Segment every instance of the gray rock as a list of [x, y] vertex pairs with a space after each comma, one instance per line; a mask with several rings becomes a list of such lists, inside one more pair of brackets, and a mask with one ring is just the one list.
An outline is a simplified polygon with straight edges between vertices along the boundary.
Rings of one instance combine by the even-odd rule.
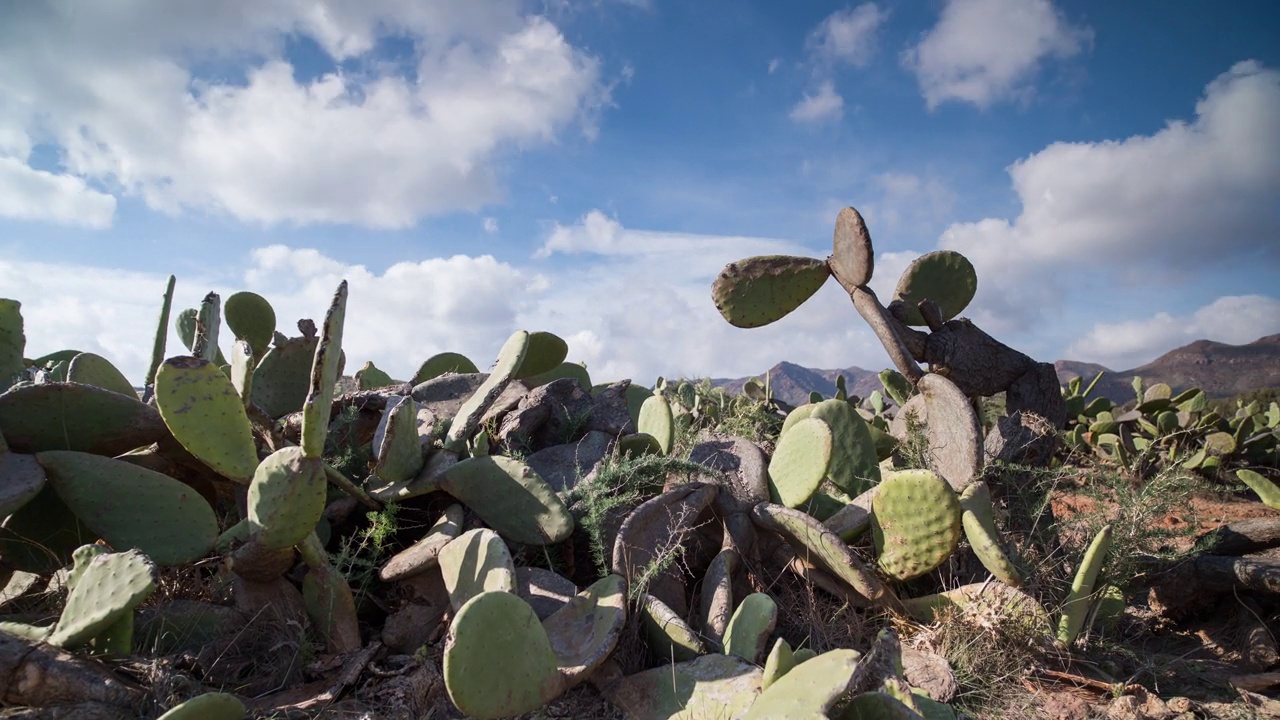
[[547, 405], [550, 411], [546, 421], [536, 432], [534, 439], [537, 448], [576, 441], [584, 434], [593, 411], [593, 398], [576, 378], [562, 378], [535, 388], [521, 403], [535, 403]]
[[404, 606], [387, 617], [381, 636], [383, 644], [393, 653], [412, 655], [431, 639], [448, 609], [448, 603], [439, 606], [411, 603]]
[[615, 437], [621, 435], [636, 433], [636, 426], [628, 409], [627, 398], [627, 390], [631, 383], [631, 380], [622, 380], [609, 385], [596, 392], [592, 399], [591, 415], [587, 424], [587, 431], [599, 431]]
[[525, 461], [536, 473], [550, 484], [558, 493], [570, 490], [580, 482], [592, 477], [596, 469], [607, 455], [613, 451], [614, 439], [603, 432], [592, 431], [576, 443], [550, 446], [531, 454]]
[[552, 571], [535, 567], [516, 567], [517, 594], [531, 606], [540, 620], [544, 620], [559, 610], [577, 594], [578, 589], [573, 582]]

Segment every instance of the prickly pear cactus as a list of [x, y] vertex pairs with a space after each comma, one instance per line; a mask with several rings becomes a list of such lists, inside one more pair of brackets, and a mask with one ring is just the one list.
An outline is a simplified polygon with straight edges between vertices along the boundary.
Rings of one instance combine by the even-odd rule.
[[831, 277], [826, 261], [804, 257], [773, 255], [747, 258], [727, 265], [713, 283], [712, 296], [717, 309], [730, 324], [742, 328], [753, 328], [769, 324], [785, 316], [809, 299]]
[[955, 251], [941, 250], [925, 254], [913, 261], [903, 273], [895, 290], [893, 299], [902, 301], [906, 307], [906, 324], [919, 326], [926, 324], [916, 305], [922, 300], [929, 299], [936, 303], [944, 321], [954, 318], [966, 308], [976, 293], [977, 283], [976, 272], [967, 258]]
[[283, 549], [300, 543], [312, 532], [323, 513], [327, 490], [327, 482], [322, 460], [305, 457], [301, 447], [285, 447], [273, 453], [261, 462], [256, 470], [248, 491], [248, 518], [251, 535], [267, 549]]
[[25, 343], [23, 320], [20, 312], [21, 302], [9, 299], [0, 299], [0, 393], [8, 389], [17, 375], [25, 369], [23, 358]]
[[773, 502], [793, 508], [802, 505], [814, 494], [826, 476], [831, 465], [834, 451], [831, 429], [822, 419], [808, 418], [797, 423], [782, 435], [768, 468], [770, 494]]
[[432, 356], [423, 363], [413, 377], [410, 382], [415, 385], [422, 383], [446, 373], [470, 374], [479, 372], [478, 368], [470, 359], [463, 355], [455, 352], [443, 352]]
[[209, 361], [191, 356], [180, 356], [166, 360], [156, 373], [154, 396], [157, 408], [172, 434], [186, 450], [224, 477], [248, 485], [259, 463], [251, 428], [242, 399], [229, 378]]
[[724, 642], [725, 653], [736, 655], [750, 662], [758, 662], [777, 624], [777, 607], [772, 597], [764, 593], [754, 593], [744, 598], [730, 619]]
[[822, 654], [794, 668], [769, 686], [752, 705], [742, 720], [810, 720], [824, 717], [846, 693], [858, 666], [862, 654], [850, 649], [837, 649]]
[[237, 338], [247, 341], [252, 349], [254, 358], [262, 358], [268, 350], [275, 333], [277, 319], [273, 308], [267, 300], [260, 295], [246, 290], [230, 295], [224, 303], [224, 317], [228, 328]]
[[[549, 332], [541, 331], [529, 333], [529, 347], [519, 367], [514, 374], [515, 379], [522, 379], [531, 378], [552, 371], [563, 363], [568, 353], [568, 345], [563, 339]], [[585, 386], [590, 387], [589, 383]]]
[[923, 575], [941, 564], [956, 550], [961, 534], [961, 507], [955, 492], [947, 482], [935, 473], [925, 470], [909, 470], [892, 474], [879, 485], [872, 501], [872, 529], [880, 568], [893, 578], [907, 580]]
[[103, 357], [92, 353], [79, 353], [69, 363], [67, 373], [67, 381], [94, 386], [130, 397], [138, 397], [132, 385], [118, 369]]
[[186, 701], [175, 706], [160, 716], [159, 720], [243, 720], [247, 714], [246, 706], [234, 694], [220, 693], [206, 693]]
[[467, 459], [445, 470], [440, 477], [440, 488], [468, 506], [487, 524], [512, 541], [537, 545], [554, 544], [567, 538], [574, 528], [573, 516], [550, 485], [525, 464], [506, 456], [481, 456]]
[[1087, 550], [1074, 578], [1070, 592], [1063, 606], [1058, 626], [1057, 639], [1062, 645], [1071, 646], [1082, 629], [1090, 607], [1090, 601], [1095, 583], [1103, 565], [1112, 541], [1112, 525], [1106, 525], [1096, 535]]
[[62, 647], [74, 648], [86, 643], [117, 622], [125, 613], [129, 613], [154, 591], [153, 566], [145, 556], [135, 550], [124, 553], [110, 553], [98, 554], [90, 560], [78, 576], [74, 586], [69, 594], [59, 621], [48, 639], [49, 643]]

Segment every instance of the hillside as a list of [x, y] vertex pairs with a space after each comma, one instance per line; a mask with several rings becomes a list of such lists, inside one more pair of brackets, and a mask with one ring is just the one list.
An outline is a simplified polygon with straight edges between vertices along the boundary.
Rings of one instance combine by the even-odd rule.
[[[1194, 387], [1202, 388], [1212, 399], [1231, 397], [1247, 391], [1280, 386], [1280, 334], [1263, 337], [1245, 345], [1231, 345], [1205, 340], [1199, 340], [1175, 349], [1144, 365], [1117, 372], [1099, 364], [1060, 359], [1054, 363], [1060, 381], [1064, 383], [1079, 375], [1089, 382], [1100, 372], [1105, 373], [1090, 396], [1105, 396], [1122, 403], [1133, 398], [1132, 377], [1139, 376], [1148, 384], [1163, 382], [1178, 390]], [[814, 369], [783, 361], [768, 370], [774, 396], [785, 402], [798, 405], [806, 402], [811, 391], [817, 391], [827, 397], [834, 395], [836, 375], [844, 374], [850, 393], [863, 397], [880, 388], [877, 372], [853, 366], [834, 370]], [[727, 379], [712, 379], [713, 385], [738, 393], [748, 377]]]

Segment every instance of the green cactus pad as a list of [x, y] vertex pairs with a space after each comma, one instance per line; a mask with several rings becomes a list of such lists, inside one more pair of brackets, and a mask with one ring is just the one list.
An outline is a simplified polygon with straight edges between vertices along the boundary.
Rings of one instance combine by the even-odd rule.
[[562, 608], [543, 621], [543, 627], [549, 639], [565, 689], [571, 688], [585, 680], [608, 658], [616, 646], [627, 618], [626, 582], [621, 576], [610, 574], [578, 593]]
[[462, 534], [445, 545], [439, 552], [438, 562], [451, 605], [456, 611], [473, 597], [488, 591], [516, 592], [515, 568], [510, 552], [498, 534], [486, 528], [478, 528]]
[[343, 361], [341, 349], [348, 291], [348, 284], [344, 279], [339, 284], [325, 318], [311, 369], [308, 392], [303, 405], [303, 416], [301, 434], [301, 444], [305, 456], [318, 459], [322, 457], [329, 428], [331, 410], [336, 384], [341, 374]]
[[204, 298], [198, 311], [195, 322], [193, 337], [192, 354], [210, 361], [220, 366], [227, 364], [221, 353], [219, 346], [219, 339], [221, 327], [221, 302], [218, 293], [210, 292]]
[[242, 291], [230, 295], [224, 303], [223, 312], [226, 325], [237, 338], [247, 341], [251, 347], [254, 358], [262, 358], [268, 350], [275, 333], [277, 319], [273, 308], [265, 298], [253, 292]]
[[824, 717], [846, 693], [853, 679], [861, 657], [859, 652], [849, 649], [837, 649], [822, 654], [794, 668], [763, 692], [742, 720], [814, 720]]
[[757, 662], [768, 646], [768, 641], [777, 624], [777, 606], [771, 597], [764, 593], [752, 593], [744, 598], [734, 613], [725, 632], [724, 649], [726, 654], [736, 655], [750, 662]]
[[72, 648], [85, 644], [118, 621], [149, 596], [155, 589], [153, 577], [154, 567], [146, 557], [136, 551], [102, 554], [91, 560], [82, 572], [68, 596], [61, 616], [48, 641], [53, 645]]
[[103, 357], [92, 353], [80, 353], [71, 360], [67, 372], [68, 381], [97, 387], [136, 399], [137, 394], [132, 385], [118, 369]]
[[1061, 644], [1068, 646], [1073, 643], [1083, 626], [1088, 613], [1094, 586], [1112, 542], [1112, 526], [1108, 524], [1096, 534], [1084, 556], [1074, 578], [1070, 592], [1063, 606], [1058, 626], [1057, 639]]
[[443, 673], [447, 692], [456, 707], [464, 713], [479, 720], [503, 718], [533, 711], [563, 693], [564, 679], [557, 669], [555, 653], [547, 634], [532, 607], [515, 595], [501, 590], [478, 594], [461, 607], [450, 626], [443, 659]]
[[552, 488], [528, 466], [512, 458], [501, 456], [485, 456], [467, 459], [445, 470], [440, 477], [440, 488], [471, 508], [484, 522], [512, 541], [536, 545], [554, 544], [567, 538], [574, 528], [573, 516]]
[[0, 299], [0, 392], [6, 390], [17, 375], [25, 369], [24, 359], [25, 341], [23, 318], [20, 311], [21, 305], [20, 301], [9, 299]]
[[375, 366], [373, 362], [369, 361], [359, 370], [355, 374], [355, 378], [357, 382], [358, 386], [361, 390], [372, 390], [396, 384], [390, 375]]
[[153, 383], [155, 374], [161, 362], [165, 359], [168, 334], [168, 327], [176, 278], [171, 274], [167, 280], [165, 292], [162, 297], [162, 302], [153, 343], [152, 353], [147, 373], [144, 379], [144, 386], [150, 387]]
[[833, 437], [832, 458], [827, 477], [839, 488], [850, 496], [856, 496], [880, 482], [880, 471], [875, 444], [866, 423], [848, 402], [832, 399], [816, 404], [810, 416], [824, 421], [830, 427]]
[[674, 442], [675, 428], [671, 407], [666, 398], [661, 395], [651, 395], [642, 405], [637, 423], [637, 429], [639, 433], [647, 434], [656, 439], [663, 455], [668, 454]]
[[878, 376], [885, 391], [899, 407], [903, 407], [914, 393], [915, 389], [911, 382], [897, 370], [887, 369], [880, 372]]
[[19, 387], [0, 395], [0, 432], [13, 452], [32, 453], [51, 450], [73, 450], [113, 456], [159, 441], [168, 434], [160, 414], [153, 408], [140, 402], [136, 395], [128, 397], [92, 386], [73, 383], [50, 383]]
[[797, 423], [782, 435], [768, 468], [770, 494], [773, 502], [793, 508], [800, 506], [812, 496], [827, 475], [833, 456], [833, 439], [831, 429], [824, 420], [810, 417]]
[[766, 690], [795, 666], [794, 654], [790, 645], [785, 639], [780, 637], [776, 641], [765, 662], [761, 684], [762, 690]]
[[849, 288], [866, 285], [872, 278], [874, 267], [874, 254], [871, 239], [863, 219], [857, 210], [851, 207], [846, 207], [840, 211], [836, 219], [833, 240], [833, 254], [826, 260], [830, 270], [843, 287]]
[[961, 534], [961, 508], [955, 492], [943, 478], [928, 470], [909, 470], [893, 473], [881, 482], [872, 501], [872, 530], [880, 568], [890, 576], [899, 580], [909, 580], [929, 572], [947, 559], [956, 550]]
[[621, 457], [638, 457], [646, 455], [663, 455], [661, 443], [649, 433], [635, 433], [620, 438], [617, 447], [618, 452]]
[[577, 380], [583, 388], [591, 388], [592, 384], [590, 376], [585, 366], [580, 363], [566, 361], [545, 372], [525, 378], [521, 378], [524, 385], [532, 389], [559, 379], [569, 378]]
[[894, 292], [893, 300], [902, 300], [906, 307], [906, 321], [908, 325], [920, 326], [926, 324], [918, 309], [917, 304], [927, 298], [936, 303], [944, 321], [952, 319], [961, 313], [974, 297], [977, 286], [976, 272], [967, 258], [955, 251], [940, 250], [925, 254], [914, 260], [903, 273]]
[[165, 475], [116, 459], [72, 451], [52, 451], [36, 454], [51, 485], [65, 504], [81, 521], [118, 550], [139, 549], [159, 565], [170, 566], [186, 564], [204, 557], [214, 545], [218, 532], [216, 519], [208, 503], [191, 487]]
[[680, 616], [659, 599], [647, 593], [640, 595], [638, 618], [650, 651], [655, 660], [664, 663], [691, 660], [704, 654], [706, 650], [701, 638]]
[[423, 452], [418, 433], [417, 406], [411, 397], [397, 396], [389, 399], [373, 438], [373, 450], [376, 463], [374, 474], [387, 484], [400, 483], [415, 477], [424, 465]]
[[446, 373], [470, 374], [480, 372], [474, 362], [462, 354], [454, 352], [443, 352], [432, 356], [423, 362], [411, 380], [411, 384], [416, 385], [430, 380]]
[[252, 382], [251, 399], [264, 413], [273, 418], [278, 418], [301, 409], [309, 393], [312, 366], [319, 342], [318, 338], [296, 337], [277, 342], [258, 362]]
[[228, 693], [214, 692], [201, 695], [174, 706], [162, 715], [158, 720], [244, 720], [247, 710], [243, 702], [233, 695]]
[[329, 561], [328, 556], [317, 536], [313, 533], [298, 547], [309, 568], [302, 582], [302, 594], [307, 614], [313, 626], [325, 642], [327, 652], [338, 655], [359, 650], [362, 646], [354, 598], [347, 580]]
[[[513, 375], [515, 379], [524, 379], [534, 377], [549, 372], [558, 367], [565, 361], [568, 351], [568, 346], [565, 340], [554, 334], [543, 331], [537, 331], [529, 334], [529, 347], [520, 365]], [[585, 387], [590, 387], [589, 382]]]
[[446, 450], [462, 453], [484, 414], [510, 383], [527, 353], [529, 346], [529, 335], [527, 331], [519, 330], [511, 335], [500, 350], [494, 368], [473, 395], [462, 404], [451, 423], [443, 444]]
[[625, 677], [604, 691], [611, 703], [623, 710], [628, 720], [741, 720], [760, 694], [761, 670], [736, 656], [710, 654], [685, 662], [665, 663], [661, 666]]
[[4, 520], [0, 532], [0, 556], [17, 570], [37, 574], [49, 574], [65, 566], [71, 561], [73, 551], [80, 546], [94, 541], [98, 536], [83, 524], [58, 496], [54, 489], [46, 484], [45, 488], [28, 501], [16, 512]]
[[256, 361], [253, 355], [252, 349], [248, 342], [243, 340], [238, 340], [233, 344], [230, 371], [230, 377], [233, 387], [243, 402], [252, 397], [252, 387], [253, 375], [256, 368]]
[[0, 519], [5, 518], [15, 513], [38, 495], [46, 485], [46, 477], [43, 469], [33, 456], [4, 451], [0, 456]]
[[785, 418], [779, 434], [780, 437], [784, 435], [796, 424], [801, 421], [812, 417], [813, 411], [816, 407], [817, 403], [809, 403], [798, 406], [790, 411]]
[[327, 482], [323, 464], [320, 459], [304, 457], [301, 447], [285, 447], [271, 454], [259, 464], [249, 488], [248, 497], [248, 518], [252, 536], [267, 549], [282, 549], [301, 543], [312, 531], [323, 513], [327, 492]]
[[1254, 471], [1246, 469], [1236, 471], [1237, 478], [1255, 492], [1266, 506], [1276, 510], [1280, 510], [1280, 487], [1274, 482]]
[[229, 479], [246, 485], [251, 481], [258, 464], [258, 458], [250, 425], [243, 401], [229, 378], [219, 369], [208, 361], [190, 356], [181, 356], [167, 359], [156, 372], [154, 398], [161, 415], [172, 434], [185, 449], [216, 472]]
[[830, 276], [830, 271], [825, 261], [806, 257], [772, 255], [752, 257], [726, 265], [713, 283], [712, 298], [721, 315], [732, 325], [742, 328], [753, 328], [769, 324], [785, 316], [814, 295]]
[[1023, 579], [1016, 566], [1005, 553], [999, 534], [994, 522], [993, 509], [989, 490], [985, 482], [979, 481], [968, 486], [958, 499], [963, 510], [962, 521], [965, 535], [975, 553], [986, 569], [1003, 582], [1013, 587], [1019, 587]]
[[881, 691], [873, 691], [860, 694], [851, 700], [839, 717], [839, 720], [925, 720], [923, 716], [907, 705], [900, 699]]
[[835, 534], [804, 512], [762, 502], [752, 510], [752, 518], [761, 527], [781, 534], [803, 559], [832, 574], [867, 599], [896, 612], [901, 611], [901, 603], [893, 592], [863, 564], [850, 547]]

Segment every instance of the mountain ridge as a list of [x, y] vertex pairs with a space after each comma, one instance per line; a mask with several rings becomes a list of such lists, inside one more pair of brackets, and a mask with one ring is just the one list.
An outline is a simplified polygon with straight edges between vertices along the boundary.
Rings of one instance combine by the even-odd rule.
[[[1250, 343], [1234, 345], [1201, 339], [1173, 349], [1138, 367], [1116, 371], [1099, 364], [1072, 360], [1058, 360], [1053, 363], [1060, 383], [1065, 384], [1075, 377], [1082, 377], [1086, 385], [1100, 372], [1104, 374], [1091, 393], [1091, 397], [1105, 396], [1120, 404], [1133, 398], [1132, 378], [1139, 375], [1147, 385], [1163, 381], [1177, 391], [1199, 386], [1211, 398], [1226, 398], [1253, 390], [1280, 387], [1280, 333], [1261, 337]], [[835, 395], [835, 377], [843, 374], [850, 394], [864, 397], [881, 388], [878, 372], [855, 366], [839, 369], [818, 369], [805, 367], [788, 361], [782, 361], [767, 370], [773, 395], [784, 402], [797, 405], [808, 402], [809, 393], [816, 390], [827, 398]], [[712, 378], [712, 385], [737, 393], [749, 377], [764, 378], [765, 372], [758, 375], [738, 378]]]

